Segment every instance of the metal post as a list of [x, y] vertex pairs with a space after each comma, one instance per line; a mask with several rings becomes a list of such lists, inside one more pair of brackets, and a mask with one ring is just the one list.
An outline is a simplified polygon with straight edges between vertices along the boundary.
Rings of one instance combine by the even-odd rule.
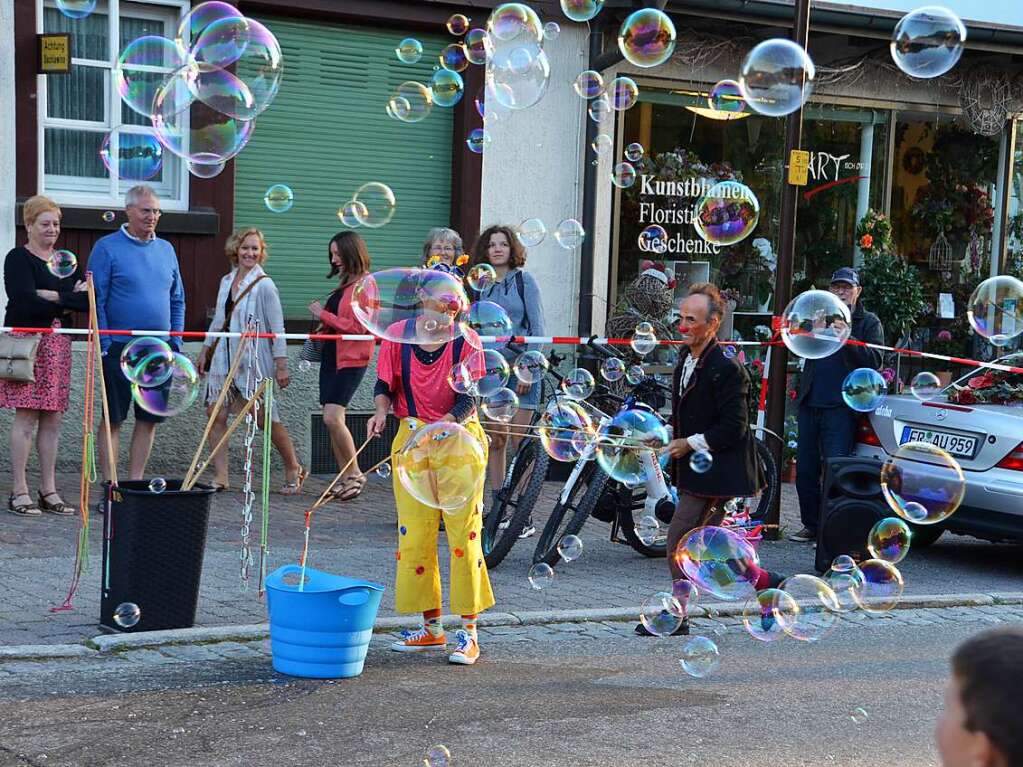
[[[8, 180], [0, 192], [0, 258], [14, 247], [16, 238], [15, 225], [15, 207], [16, 197], [14, 180], [16, 167], [16, 143], [15, 139], [16, 121], [14, 117], [15, 90], [14, 0], [0, 0], [0, 104], [10, 104], [9, 118], [0, 119], [0, 174]], [[2, 284], [0, 284], [0, 314], [6, 309], [7, 298]], [[21, 109], [35, 108], [35, 101], [22, 104]]]
[[[790, 301], [791, 297], [798, 196], [798, 188], [787, 183], [787, 176], [783, 181], [780, 215], [779, 245], [774, 293], [775, 313], [780, 314]], [[768, 381], [767, 426], [773, 433], [784, 436], [784, 425], [787, 382], [788, 350], [780, 345], [773, 349], [771, 368]], [[802, 108], [787, 116], [784, 157], [787, 166], [791, 151], [801, 147], [802, 129]], [[793, 40], [805, 49], [808, 45], [809, 30], [810, 0], [797, 0]], [[776, 536], [780, 517], [780, 493], [767, 515], [768, 530]], [[771, 448], [777, 468], [780, 473], [783, 443], [770, 437], [766, 442]]]

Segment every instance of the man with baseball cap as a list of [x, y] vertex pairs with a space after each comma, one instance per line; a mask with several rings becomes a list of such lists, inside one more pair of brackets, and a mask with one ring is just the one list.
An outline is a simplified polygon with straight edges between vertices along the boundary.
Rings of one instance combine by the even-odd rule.
[[[880, 351], [859, 345], [845, 344], [841, 350], [827, 357], [805, 360], [798, 393], [798, 444], [796, 458], [796, 483], [803, 529], [787, 537], [798, 542], [816, 541], [821, 509], [821, 461], [851, 454], [855, 438], [856, 413], [844, 403], [841, 393], [842, 382], [849, 373], [858, 368], [881, 368], [882, 356]], [[829, 289], [849, 307], [851, 316], [851, 332], [849, 338], [873, 344], [884, 344], [882, 323], [875, 314], [865, 311], [858, 299], [862, 291], [857, 271], [849, 266], [834, 271]], [[845, 330], [845, 320], [837, 319], [831, 325], [838, 333]]]

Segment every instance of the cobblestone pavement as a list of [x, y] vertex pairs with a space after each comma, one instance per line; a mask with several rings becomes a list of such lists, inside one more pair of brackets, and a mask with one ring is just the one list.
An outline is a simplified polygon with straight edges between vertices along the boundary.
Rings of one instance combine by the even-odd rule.
[[[82, 582], [73, 611], [51, 613], [50, 608], [61, 603], [71, 578], [78, 520], [48, 516], [26, 519], [3, 513], [0, 522], [0, 645], [78, 643], [98, 634], [101, 523], [95, 516], [90, 535], [92, 566]], [[532, 591], [526, 578], [536, 538], [520, 541], [505, 561], [491, 573], [497, 600], [495, 609], [502, 612], [636, 606], [666, 580], [664, 561], [644, 558], [627, 546], [608, 542], [609, 525], [591, 519], [583, 530], [584, 552], [578, 560], [558, 568], [554, 584], [543, 592]], [[377, 581], [387, 586], [380, 615], [393, 615], [395, 513], [389, 483], [373, 476], [365, 493], [353, 503], [328, 505], [313, 517], [309, 565], [323, 570]], [[908, 594], [1023, 593], [1023, 569], [1017, 545], [988, 543], [948, 534], [930, 548], [914, 552], [900, 565]], [[260, 623], [266, 620], [265, 603], [257, 595], [255, 581], [245, 590], [239, 576], [241, 493], [229, 492], [215, 495], [204, 565], [197, 624], [211, 626]], [[272, 496], [269, 529], [269, 570], [297, 560], [302, 545], [303, 511], [326, 484], [325, 478], [312, 478], [301, 497]], [[786, 573], [812, 572], [812, 548], [784, 541], [762, 543], [761, 559], [768, 568]], [[798, 523], [793, 485], [783, 486], [783, 524], [791, 531]], [[549, 483], [537, 507], [537, 526], [546, 516], [559, 485]], [[78, 478], [68, 475], [60, 483], [70, 501]]]

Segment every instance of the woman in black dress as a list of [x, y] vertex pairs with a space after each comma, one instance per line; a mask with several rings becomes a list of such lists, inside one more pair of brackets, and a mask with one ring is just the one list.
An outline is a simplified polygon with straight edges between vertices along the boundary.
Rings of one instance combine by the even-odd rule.
[[[68, 516], [77, 513], [57, 492], [55, 474], [61, 415], [68, 407], [71, 361], [71, 340], [67, 335], [44, 334], [40, 337], [34, 369], [34, 381], [0, 380], [0, 407], [15, 409], [10, 440], [12, 487], [8, 503], [8, 511], [23, 516], [38, 516], [43, 512]], [[88, 299], [81, 266], [74, 267], [69, 260], [58, 266], [54, 259], [56, 242], [60, 233], [61, 210], [51, 199], [35, 195], [23, 205], [23, 219], [28, 238], [27, 243], [8, 252], [4, 264], [4, 282], [8, 300], [4, 324], [8, 327], [40, 328], [59, 327], [68, 320], [71, 311], [88, 310]], [[26, 468], [35, 433], [40, 465], [40, 487], [35, 501], [29, 493]]]

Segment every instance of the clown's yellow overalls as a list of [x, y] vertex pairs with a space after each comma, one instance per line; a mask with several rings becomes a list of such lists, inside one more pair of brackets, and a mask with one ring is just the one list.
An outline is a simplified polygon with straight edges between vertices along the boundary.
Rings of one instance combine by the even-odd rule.
[[[465, 506], [445, 512], [420, 502], [404, 488], [396, 471], [391, 475], [398, 514], [398, 540], [395, 609], [401, 613], [421, 613], [443, 605], [437, 545], [440, 519], [443, 513], [450, 558], [450, 606], [453, 613], [463, 615], [477, 614], [495, 604], [482, 547], [482, 520], [483, 486]], [[430, 464], [412, 468], [419, 471], [433, 471], [441, 481], [470, 481], [486, 471], [487, 440], [477, 418], [474, 414], [462, 424], [483, 446], [483, 461], [479, 462], [478, 455], [468, 456], [461, 450], [432, 454]], [[395, 457], [422, 422], [418, 419], [407, 417], [402, 419], [390, 453]]]

